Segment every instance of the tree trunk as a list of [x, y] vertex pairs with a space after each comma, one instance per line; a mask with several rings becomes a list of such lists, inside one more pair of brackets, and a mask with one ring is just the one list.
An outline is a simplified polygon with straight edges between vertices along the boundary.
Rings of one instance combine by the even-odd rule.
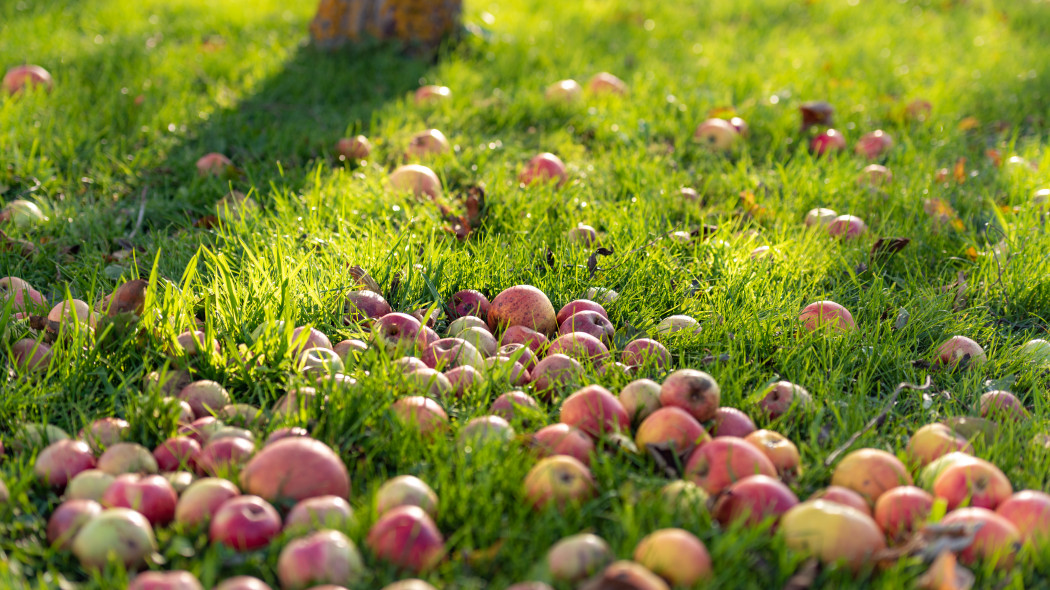
[[396, 39], [416, 48], [434, 49], [459, 26], [462, 0], [321, 0], [317, 13], [310, 25], [311, 36], [316, 46], [328, 49], [370, 38], [383, 40]]

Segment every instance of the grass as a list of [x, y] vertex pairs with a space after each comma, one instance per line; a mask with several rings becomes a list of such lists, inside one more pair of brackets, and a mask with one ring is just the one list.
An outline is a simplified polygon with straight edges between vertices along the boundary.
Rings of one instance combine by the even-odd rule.
[[[39, 202], [49, 219], [36, 227], [3, 229], [37, 246], [32, 256], [0, 251], [0, 273], [25, 278], [53, 302], [70, 296], [92, 302], [129, 278], [150, 278], [154, 286], [143, 322], [94, 341], [83, 334], [57, 343], [47, 375], [7, 378], [0, 388], [0, 432], [9, 443], [22, 422], [50, 422], [73, 433], [95, 417], [114, 415], [130, 420], [136, 441], [151, 447], [173, 433], [175, 421], [143, 377], [170, 364], [165, 346], [199, 318], [222, 344], [222, 354], [193, 361], [195, 375], [222, 382], [238, 402], [269, 406], [296, 384], [287, 343], [275, 327], [252, 339], [259, 323], [312, 324], [336, 341], [359, 334], [341, 321], [342, 294], [354, 285], [350, 265], [367, 268], [395, 309], [409, 310], [443, 300], [463, 287], [493, 295], [512, 284], [533, 283], [559, 307], [594, 287], [613, 288], [621, 297], [608, 311], [624, 342], [672, 313], [690, 314], [704, 323], [701, 335], [666, 340], [678, 366], [704, 367], [721, 385], [723, 402], [757, 415], [756, 392], [779, 378], [803, 384], [818, 402], [803, 419], [763, 423], [797, 442], [806, 467], [794, 490], [803, 498], [830, 481], [822, 460], [877, 413], [898, 383], [934, 378], [929, 400], [906, 391], [885, 422], [855, 444], [902, 453], [912, 430], [943, 417], [972, 414], [982, 391], [1008, 387], [1032, 409], [1032, 418], [975, 443], [977, 454], [998, 464], [1017, 488], [1047, 489], [1050, 451], [1029, 441], [1046, 428], [1048, 377], [1015, 353], [1020, 343], [1046, 334], [1050, 299], [1045, 213], [1030, 201], [1050, 171], [1047, 133], [1050, 54], [1042, 41], [1050, 10], [1040, 1], [801, 2], [786, 0], [640, 3], [621, 0], [468, 2], [466, 20], [476, 31], [433, 63], [403, 56], [392, 47], [369, 46], [323, 55], [305, 44], [312, 3], [90, 0], [0, 3], [0, 64], [39, 63], [55, 75], [56, 90], [0, 101], [0, 197]], [[406, 388], [389, 360], [371, 352], [354, 372], [362, 386], [354, 396], [338, 393], [300, 419], [348, 462], [359, 523], [349, 533], [360, 545], [374, 516], [372, 493], [390, 475], [416, 473], [436, 489], [450, 557], [426, 577], [440, 588], [500, 588], [524, 579], [543, 579], [546, 548], [567, 535], [591, 529], [627, 559], [642, 536], [660, 527], [679, 526], [697, 533], [713, 554], [716, 578], [704, 587], [781, 588], [803, 559], [766, 530], [721, 529], [703, 512], [674, 510], [654, 499], [666, 480], [646, 457], [612, 452], [594, 457], [599, 497], [576, 510], [532, 512], [521, 501], [521, 482], [534, 461], [522, 444], [464, 450], [451, 440], [424, 441], [394, 421], [387, 408]], [[60, 496], [33, 482], [33, 453], [9, 453], [0, 468], [13, 500], [0, 508], [0, 574], [8, 586], [57, 587], [66, 580], [114, 588], [104, 575], [85, 572], [70, 554], [48, 549], [42, 531]], [[441, 128], [456, 147], [455, 154], [430, 161], [451, 196], [477, 183], [487, 190], [484, 223], [463, 243], [446, 233], [436, 204], [387, 193], [383, 181], [414, 132]], [[885, 128], [897, 142], [883, 161], [895, 178], [883, 191], [857, 187], [860, 157], [813, 158], [798, 131], [798, 104], [816, 98], [836, 106], [836, 124], [852, 142], [869, 129]], [[270, 580], [283, 540], [244, 556], [208, 544], [197, 531], [159, 530], [165, 569], [188, 568], [207, 586], [241, 572]], [[604, 69], [622, 76], [631, 95], [553, 107], [543, 100], [543, 87], [562, 78], [584, 79]], [[751, 136], [734, 155], [711, 154], [689, 141], [710, 110], [729, 106], [750, 123]], [[898, 587], [913, 586], [923, 564], [906, 558], [881, 572], [824, 568], [813, 587]], [[797, 310], [819, 298], [836, 300], [851, 310], [860, 329], [837, 339], [799, 333]], [[918, 363], [954, 333], [971, 336], [987, 349], [990, 363], [968, 372], [933, 372]], [[801, 227], [804, 212], [820, 205], [861, 216], [871, 229], [861, 241], [835, 242]], [[1040, 587], [1048, 573], [1046, 551], [1031, 551], [1009, 572], [977, 566], [978, 587]], [[520, 188], [516, 172], [537, 151], [557, 152], [569, 165], [573, 181], [560, 188]], [[262, 213], [209, 228], [196, 223], [232, 188], [252, 195]], [[376, 142], [376, 158], [358, 168], [338, 160], [333, 147], [338, 137], [363, 132]], [[495, 381], [465, 399], [446, 401], [454, 431], [508, 387]], [[588, 270], [592, 250], [568, 243], [566, 234], [578, 221], [593, 224], [613, 253]], [[211, 150], [227, 153], [240, 171], [234, 178], [198, 178], [193, 161]], [[425, 82], [450, 86], [454, 100], [437, 108], [416, 108], [408, 94]], [[962, 229], [936, 226], [922, 208], [928, 198], [941, 198], [958, 213]], [[872, 260], [874, 239], [893, 236], [913, 240], [900, 254]], [[362, 587], [380, 587], [400, 576], [364, 552], [371, 573]], [[903, 105], [921, 97], [935, 105], [928, 121], [902, 119]], [[715, 234], [682, 245], [657, 237], [715, 224]], [[987, 150], [1032, 160], [1036, 169], [996, 167]], [[265, 357], [262, 369], [230, 361], [240, 343]], [[937, 182], [935, 172], [965, 159], [963, 179]], [[538, 422], [514, 424], [521, 434], [558, 419], [556, 401]], [[760, 244], [777, 250], [768, 262], [753, 262], [747, 254]], [[628, 380], [588, 373], [615, 393]], [[681, 202], [681, 186], [695, 186], [703, 203]], [[910, 320], [895, 329], [902, 308]]]

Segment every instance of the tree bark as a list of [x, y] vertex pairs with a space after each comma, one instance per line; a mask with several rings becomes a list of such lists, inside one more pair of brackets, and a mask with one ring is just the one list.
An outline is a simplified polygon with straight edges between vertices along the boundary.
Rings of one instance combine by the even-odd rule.
[[321, 0], [316, 15], [310, 25], [310, 31], [313, 41], [318, 47], [329, 49], [371, 38], [382, 40], [397, 39], [413, 47], [431, 50], [437, 48], [444, 39], [458, 29], [463, 0]]

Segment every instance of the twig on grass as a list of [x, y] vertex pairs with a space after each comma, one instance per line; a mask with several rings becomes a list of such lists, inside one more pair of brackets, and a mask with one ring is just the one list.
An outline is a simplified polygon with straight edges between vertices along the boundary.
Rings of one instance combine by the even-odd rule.
[[860, 430], [856, 432], [842, 445], [828, 455], [824, 462], [825, 467], [829, 467], [840, 455], [851, 447], [862, 435], [883, 422], [895, 404], [901, 392], [906, 389], [916, 391], [924, 391], [928, 389], [932, 386], [932, 379], [928, 374], [925, 379], [924, 384], [920, 386], [905, 382], [900, 383], [893, 393], [880, 413], [871, 420]]
[[146, 204], [146, 199], [148, 186], [143, 186], [140, 197], [140, 205], [135, 225], [129, 234], [127, 239], [132, 240], [140, 228], [143, 222]]

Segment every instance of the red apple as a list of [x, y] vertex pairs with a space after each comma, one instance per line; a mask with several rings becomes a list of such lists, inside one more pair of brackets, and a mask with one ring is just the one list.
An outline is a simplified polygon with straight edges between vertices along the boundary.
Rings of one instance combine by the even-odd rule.
[[469, 365], [454, 367], [444, 372], [444, 375], [456, 396], [461, 397], [476, 386], [483, 382], [483, 377], [481, 372]]
[[731, 436], [743, 438], [757, 429], [754, 423], [748, 415], [737, 408], [727, 407], [719, 407], [716, 411], [712, 433], [715, 436]]
[[233, 165], [231, 160], [223, 154], [213, 152], [204, 155], [196, 161], [196, 166], [199, 176], [222, 176], [226, 174]]
[[187, 571], [147, 571], [136, 575], [128, 586], [126, 590], [205, 590], [200, 582], [194, 575]]
[[337, 454], [322, 442], [309, 438], [288, 438], [267, 445], [252, 458], [242, 469], [240, 475], [242, 486], [245, 491], [273, 501], [292, 500], [297, 501], [316, 496], [333, 495], [348, 499], [351, 487], [347, 469]]
[[398, 399], [391, 407], [394, 412], [403, 422], [415, 427], [424, 435], [429, 435], [446, 428], [448, 424], [448, 416], [438, 403], [432, 399], [420, 395]]
[[451, 319], [472, 315], [482, 318], [487, 318], [490, 305], [489, 301], [484, 294], [475, 290], [461, 290], [452, 295], [448, 303], [448, 314]]
[[923, 467], [940, 457], [951, 452], [958, 451], [972, 454], [973, 449], [967, 439], [953, 431], [950, 427], [939, 423], [933, 423], [924, 426], [915, 431], [909, 440], [907, 450], [909, 457]]
[[571, 79], [556, 82], [548, 86], [545, 91], [545, 99], [550, 102], [569, 103], [578, 101], [582, 96], [583, 90], [579, 83]]
[[437, 518], [438, 497], [431, 487], [417, 477], [409, 475], [401, 475], [386, 481], [379, 489], [376, 494], [376, 506], [377, 514], [381, 515], [399, 506], [417, 506], [433, 518]]
[[693, 140], [701, 144], [706, 148], [712, 151], [727, 151], [737, 144], [741, 136], [737, 128], [724, 119], [710, 118], [701, 123], [694, 132]]
[[530, 185], [534, 183], [544, 184], [555, 182], [559, 185], [563, 184], [567, 179], [566, 167], [563, 161], [552, 153], [542, 153], [533, 157], [519, 175], [519, 184]]
[[697, 447], [690, 456], [685, 467], [684, 477], [691, 480], [713, 496], [732, 483], [748, 476], [760, 474], [776, 477], [776, 468], [764, 454], [745, 440], [735, 437], [718, 437]]
[[277, 567], [277, 575], [283, 590], [301, 590], [316, 584], [351, 585], [359, 581], [366, 573], [362, 558], [355, 544], [343, 533], [333, 530], [322, 530], [294, 540], [284, 547], [278, 558]]
[[41, 66], [27, 64], [14, 67], [8, 70], [3, 78], [2, 85], [5, 91], [9, 94], [14, 95], [20, 93], [25, 89], [35, 86], [42, 86], [45, 91], [50, 92], [53, 87], [53, 79], [50, 73]]
[[491, 442], [504, 442], [512, 440], [515, 434], [514, 430], [506, 420], [498, 416], [483, 416], [472, 419], [466, 423], [460, 431], [458, 439], [460, 445], [478, 447]]
[[608, 314], [602, 305], [588, 299], [577, 299], [567, 304], [560, 309], [556, 316], [556, 322], [560, 325], [572, 316], [579, 312], [586, 311], [596, 312], [604, 318], [608, 320]]
[[801, 410], [809, 410], [812, 406], [812, 396], [805, 388], [787, 381], [777, 381], [766, 388], [765, 394], [759, 404], [766, 415], [771, 419], [775, 419], [788, 413], [792, 408], [797, 406]]
[[895, 487], [912, 484], [912, 479], [906, 467], [896, 456], [880, 449], [865, 448], [850, 452], [837, 465], [832, 475], [831, 484], [848, 488], [860, 493], [870, 505], [874, 505], [875, 501], [885, 492]]
[[399, 166], [389, 175], [389, 184], [392, 190], [397, 193], [411, 193], [416, 197], [426, 196], [436, 200], [442, 196], [442, 185], [441, 181], [435, 172], [426, 166], [415, 164]]
[[934, 501], [934, 497], [926, 491], [914, 486], [900, 486], [891, 489], [881, 495], [875, 503], [874, 519], [890, 539], [897, 541], [903, 541], [920, 528], [922, 522], [926, 520], [931, 512]]
[[1045, 547], [1047, 540], [1050, 540], [1050, 494], [1035, 490], [1024, 490], [1014, 494], [999, 504], [995, 512], [1010, 521], [1018, 530], [1024, 543], [1032, 545], [1035, 549], [1040, 550]]
[[704, 422], [713, 418], [719, 405], [720, 397], [720, 389], [718, 383], [707, 373], [693, 369], [681, 369], [670, 374], [664, 381], [661, 387], [660, 401], [663, 406], [672, 406], [684, 409], [700, 422]]
[[107, 447], [120, 441], [126, 436], [130, 429], [129, 423], [122, 419], [110, 417], [96, 420], [81, 430], [79, 437], [90, 445], [93, 452], [102, 452]]
[[103, 570], [111, 560], [122, 563], [125, 568], [136, 568], [144, 563], [145, 559], [158, 549], [150, 522], [139, 513], [126, 508], [113, 508], [105, 510], [87, 521], [73, 539], [72, 551], [84, 569]]
[[523, 326], [544, 334], [552, 334], [557, 330], [556, 317], [553, 306], [545, 294], [535, 287], [528, 285], [518, 285], [504, 290], [492, 300], [487, 318], [489, 327], [495, 332], [511, 326]]
[[[372, 291], [363, 289], [347, 292], [344, 309], [347, 314], [347, 322], [363, 323], [380, 318], [393, 312], [388, 302], [379, 294]], [[313, 347], [305, 344], [303, 349]]]
[[632, 422], [640, 422], [661, 407], [660, 398], [661, 385], [649, 379], [640, 379], [627, 384], [621, 391], [618, 397]]
[[214, 514], [209, 527], [209, 539], [214, 543], [220, 543], [239, 551], [248, 551], [267, 546], [280, 531], [282, 527], [281, 519], [274, 507], [261, 497], [252, 495], [245, 495], [232, 498], [223, 503]]
[[1028, 419], [1028, 413], [1021, 401], [1011, 393], [1006, 391], [990, 391], [981, 395], [979, 402], [981, 416], [984, 418], [1005, 418], [1017, 422]]
[[503, 345], [497, 350], [496, 354], [514, 360], [522, 365], [524, 369], [531, 373], [537, 366], [537, 360], [536, 356], [530, 348], [524, 344], [511, 343]]
[[419, 321], [414, 317], [408, 314], [394, 312], [386, 314], [376, 320], [372, 327], [372, 332], [375, 342], [383, 348], [391, 356], [410, 351], [415, 345], [421, 326]]
[[872, 515], [872, 509], [865, 497], [853, 490], [845, 487], [832, 485], [814, 492], [807, 500], [823, 500], [851, 507], [870, 516]]
[[699, 422], [683, 409], [676, 407], [662, 407], [654, 412], [641, 423], [636, 433], [635, 442], [639, 450], [644, 452], [648, 445], [668, 446], [679, 454], [685, 454], [691, 452], [693, 448], [708, 441], [710, 437]]
[[526, 346], [535, 356], [541, 356], [545, 354], [549, 344], [547, 337], [533, 329], [519, 325], [514, 325], [508, 327], [504, 332], [500, 340], [501, 347], [516, 344]]
[[265, 444], [267, 446], [277, 441], [287, 438], [293, 438], [308, 437], [309, 433], [305, 429], [298, 427], [283, 427], [275, 430], [267, 437]]
[[828, 328], [845, 332], [855, 329], [855, 323], [851, 314], [845, 307], [832, 301], [825, 300], [812, 303], [803, 308], [799, 316], [799, 320], [807, 331], [813, 332], [819, 329], [823, 330]]
[[541, 457], [548, 457], [554, 455], [565, 455], [573, 457], [586, 466], [590, 466], [590, 456], [594, 449], [594, 442], [589, 436], [580, 430], [564, 423], [558, 423], [543, 428], [533, 434], [531, 441], [533, 448], [537, 449]]
[[592, 580], [593, 587], [603, 589], [607, 588], [612, 589], [628, 588], [634, 590], [670, 590], [669, 586], [658, 576], [640, 564], [625, 560], [615, 562], [606, 567], [601, 574]]
[[1006, 570], [1013, 566], [1016, 551], [1022, 540], [1020, 532], [1011, 522], [1002, 516], [985, 508], [977, 507], [968, 507], [952, 511], [938, 523], [944, 526], [965, 525], [976, 529], [971, 544], [958, 553], [961, 562], [968, 565], [985, 564], [994, 564], [997, 569]]
[[838, 217], [838, 214], [833, 210], [825, 208], [816, 208], [807, 212], [804, 222], [805, 227], [817, 227], [826, 228], [832, 221]]
[[371, 143], [365, 135], [358, 135], [352, 138], [341, 138], [336, 145], [336, 150], [342, 159], [349, 160], [362, 160], [368, 158], [372, 149]]
[[629, 432], [630, 426], [630, 418], [618, 399], [607, 390], [597, 385], [591, 385], [578, 390], [563, 401], [560, 412], [560, 418], [561, 422], [574, 426], [591, 435], [596, 437], [615, 432]]
[[840, 132], [834, 129], [828, 129], [813, 138], [810, 143], [810, 150], [817, 156], [822, 156], [826, 154], [832, 154], [846, 149], [847, 144], [845, 139]]
[[995, 510], [999, 504], [1011, 496], [1013, 492], [1011, 483], [997, 466], [982, 459], [974, 458], [974, 460], [956, 463], [945, 468], [936, 478], [933, 483], [933, 496], [946, 499], [950, 511], [962, 506], [972, 506]]
[[862, 136], [858, 141], [855, 147], [855, 153], [870, 159], [876, 159], [893, 147], [894, 141], [890, 135], [881, 130], [876, 130]]
[[938, 347], [937, 351], [938, 359], [942, 364], [952, 367], [959, 366], [977, 366], [987, 362], [987, 357], [982, 347], [975, 341], [964, 336], [954, 336]]
[[85, 442], [66, 439], [55, 442], [43, 449], [37, 457], [34, 466], [34, 472], [38, 480], [51, 487], [60, 489], [65, 487], [70, 480], [78, 474], [96, 466], [96, 460], [89, 446]]
[[796, 505], [781, 516], [779, 530], [789, 548], [811, 555], [826, 563], [843, 562], [855, 571], [871, 563], [873, 555], [886, 548], [883, 532], [871, 517], [851, 507], [822, 500], [811, 500]]
[[52, 546], [62, 550], [70, 549], [74, 538], [83, 526], [90, 520], [104, 511], [102, 505], [95, 501], [83, 499], [72, 499], [64, 502], [54, 511], [48, 521], [46, 533], [47, 539]]
[[727, 486], [718, 496], [712, 511], [714, 518], [725, 527], [737, 521], [748, 527], [755, 527], [769, 518], [779, 519], [781, 515], [799, 503], [797, 496], [782, 482], [772, 477], [760, 474], [747, 476]]
[[212, 416], [207, 416], [195, 420], [189, 424], [181, 425], [176, 433], [180, 436], [185, 436], [192, 439], [202, 445], [210, 437], [211, 433], [224, 425]]
[[178, 495], [168, 480], [158, 475], [141, 476], [134, 474], [124, 474], [117, 477], [104, 493], [100, 503], [107, 508], [119, 507], [132, 509], [142, 514], [154, 525], [163, 525], [174, 519]]
[[531, 374], [536, 391], [549, 394], [552, 390], [568, 385], [574, 385], [582, 381], [584, 376], [584, 368], [577, 360], [563, 354], [550, 354], [536, 364], [535, 370]]
[[434, 586], [422, 580], [416, 579], [406, 579], [391, 583], [383, 587], [382, 590], [437, 590]]
[[253, 442], [239, 437], [222, 437], [209, 441], [195, 459], [196, 470], [199, 474], [218, 475], [226, 474], [235, 466], [243, 465], [255, 453], [255, 446]]
[[452, 96], [451, 90], [447, 86], [431, 85], [427, 85], [421, 87], [415, 91], [414, 96], [415, 103], [420, 106], [424, 106], [438, 104], [450, 100]]
[[690, 532], [677, 528], [668, 528], [654, 531], [642, 539], [635, 548], [633, 555], [634, 560], [673, 585], [683, 587], [692, 587], [702, 580], [710, 579], [713, 575], [712, 561], [705, 545]]
[[434, 129], [429, 129], [413, 135], [406, 150], [407, 155], [417, 158], [423, 158], [447, 153], [451, 151], [451, 147], [448, 140], [440, 130]]
[[615, 556], [608, 544], [601, 537], [588, 533], [581, 533], [564, 538], [552, 545], [546, 556], [547, 567], [551, 577], [554, 581], [570, 583], [581, 582], [603, 568], [614, 560]]
[[547, 351], [548, 355], [563, 354], [583, 362], [600, 363], [609, 357], [608, 349], [602, 341], [589, 334], [581, 332], [571, 332], [560, 336], [552, 341]]
[[827, 227], [828, 234], [833, 237], [840, 237], [844, 239], [852, 239], [862, 236], [867, 230], [867, 225], [858, 217], [850, 215], [840, 215], [833, 220]]
[[582, 223], [578, 223], [575, 227], [571, 228], [567, 234], [568, 242], [572, 244], [579, 244], [585, 247], [599, 245], [599, 239], [597, 230], [592, 226]]
[[213, 415], [217, 413], [232, 401], [228, 392], [219, 383], [208, 380], [200, 380], [192, 383], [183, 388], [178, 394], [178, 398], [188, 403], [193, 411], [196, 418], [200, 418]]
[[878, 187], [892, 182], [893, 178], [892, 172], [884, 166], [876, 164], [871, 164], [863, 169], [857, 179], [858, 184], [864, 186]]
[[596, 492], [590, 469], [574, 457], [563, 455], [554, 455], [540, 460], [528, 473], [524, 482], [524, 495], [528, 504], [537, 509], [553, 505], [560, 510], [571, 504], [575, 504], [591, 498]]
[[271, 587], [261, 580], [250, 576], [234, 576], [236, 577], [226, 579], [221, 583], [211, 590], [272, 590]]
[[381, 515], [369, 531], [366, 543], [376, 557], [397, 567], [415, 572], [422, 572], [432, 569], [442, 558], [445, 552], [444, 540], [439, 529], [427, 513], [417, 506], [399, 506]]
[[335, 496], [317, 496], [300, 501], [290, 510], [285, 519], [284, 526], [284, 531], [294, 531], [300, 534], [304, 532], [323, 529], [345, 529], [353, 524], [353, 510], [345, 499]]
[[587, 91], [593, 94], [602, 94], [625, 95], [627, 92], [627, 86], [625, 82], [613, 74], [606, 72], [599, 72], [590, 78], [587, 84]]
[[539, 406], [536, 400], [524, 392], [515, 390], [500, 395], [493, 403], [490, 408], [490, 412], [494, 415], [509, 421], [526, 416], [533, 415], [539, 410]]
[[478, 368], [484, 366], [484, 358], [475, 346], [461, 338], [443, 338], [429, 345], [423, 352], [420, 357], [427, 366], [438, 370], [464, 365], [468, 365]]
[[238, 488], [230, 481], [218, 478], [202, 478], [194, 482], [181, 494], [176, 505], [174, 518], [177, 523], [191, 527], [207, 523], [220, 506], [228, 500], [241, 494]]
[[622, 360], [624, 364], [630, 367], [650, 364], [658, 370], [663, 370], [669, 367], [671, 363], [671, 355], [664, 345], [652, 339], [643, 338], [631, 341], [625, 346], [622, 355]]

